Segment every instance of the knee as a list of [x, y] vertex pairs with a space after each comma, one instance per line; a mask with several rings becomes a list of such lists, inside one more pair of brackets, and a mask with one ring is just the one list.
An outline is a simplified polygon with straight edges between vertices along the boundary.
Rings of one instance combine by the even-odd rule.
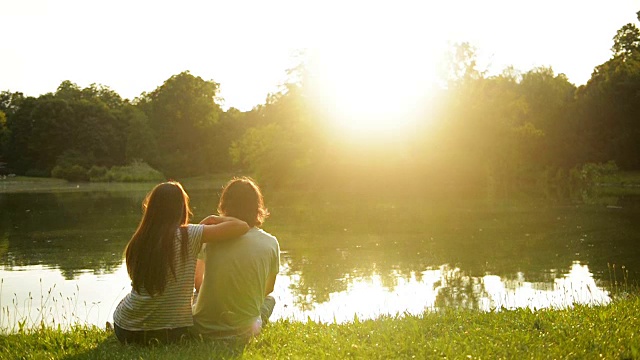
[[264, 303], [271, 304], [271, 305], [275, 305], [276, 301], [274, 297], [269, 295], [267, 295], [264, 300]]

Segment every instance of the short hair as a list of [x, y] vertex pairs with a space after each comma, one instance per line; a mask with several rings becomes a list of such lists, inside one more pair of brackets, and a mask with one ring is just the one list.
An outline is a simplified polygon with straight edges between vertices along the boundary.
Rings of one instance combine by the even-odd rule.
[[250, 227], [261, 226], [266, 218], [269, 216], [269, 210], [265, 207], [263, 196], [259, 187], [254, 180], [248, 177], [234, 177], [224, 186], [218, 206], [218, 211], [220, 215], [234, 217], [246, 222]]

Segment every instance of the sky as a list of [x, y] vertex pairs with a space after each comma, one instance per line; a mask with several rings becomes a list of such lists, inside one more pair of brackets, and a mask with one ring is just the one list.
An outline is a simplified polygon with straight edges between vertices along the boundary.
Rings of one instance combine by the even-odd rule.
[[595, 67], [610, 58], [612, 39], [618, 29], [628, 22], [637, 23], [636, 13], [640, 8], [638, 0], [541, 0], [533, 1], [511, 0], [369, 1], [297, 0], [172, 1], [156, 0], [0, 0], [0, 90], [19, 91], [32, 96], [54, 91], [62, 81], [69, 80], [83, 87], [95, 83], [108, 86], [125, 98], [132, 99], [159, 86], [172, 75], [188, 70], [194, 75], [219, 83], [224, 108], [235, 107], [244, 111], [264, 102], [266, 97], [286, 81], [286, 70], [295, 64], [295, 54], [302, 49], [320, 54], [333, 86], [340, 88], [341, 81], [367, 61], [366, 73], [391, 81], [398, 76], [425, 75], [424, 68], [433, 68], [437, 57], [451, 43], [465, 41], [476, 47], [481, 64], [491, 73], [498, 73], [510, 65], [523, 72], [538, 66], [550, 66], [558, 73], [565, 73], [573, 84], [585, 84]]

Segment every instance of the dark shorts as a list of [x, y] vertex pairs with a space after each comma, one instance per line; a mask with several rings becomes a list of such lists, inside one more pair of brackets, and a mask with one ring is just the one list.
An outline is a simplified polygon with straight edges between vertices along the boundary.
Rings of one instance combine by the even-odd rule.
[[158, 344], [163, 344], [179, 342], [181, 340], [191, 338], [189, 331], [190, 327], [186, 327], [141, 331], [133, 331], [124, 329], [115, 324], [114, 327], [115, 334], [119, 341], [124, 344], [139, 344], [143, 345]]

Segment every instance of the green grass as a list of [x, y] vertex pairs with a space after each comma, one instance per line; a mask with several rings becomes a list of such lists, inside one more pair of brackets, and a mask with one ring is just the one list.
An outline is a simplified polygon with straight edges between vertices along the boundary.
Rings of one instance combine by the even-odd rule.
[[68, 331], [48, 328], [43, 328], [0, 337], [0, 358], [5, 359], [208, 359], [238, 357], [249, 359], [342, 359], [346, 358], [367, 359], [439, 359], [443, 358], [462, 359], [565, 359], [640, 359], [640, 296], [633, 295], [600, 307], [577, 306], [570, 309], [533, 311], [525, 309], [484, 313], [467, 310], [453, 309], [419, 316], [391, 317], [341, 324], [322, 324], [311, 322], [278, 321], [267, 326], [261, 335], [245, 345], [211, 341], [193, 340], [173, 345], [144, 347], [119, 345], [112, 332], [96, 328], [79, 326]]

